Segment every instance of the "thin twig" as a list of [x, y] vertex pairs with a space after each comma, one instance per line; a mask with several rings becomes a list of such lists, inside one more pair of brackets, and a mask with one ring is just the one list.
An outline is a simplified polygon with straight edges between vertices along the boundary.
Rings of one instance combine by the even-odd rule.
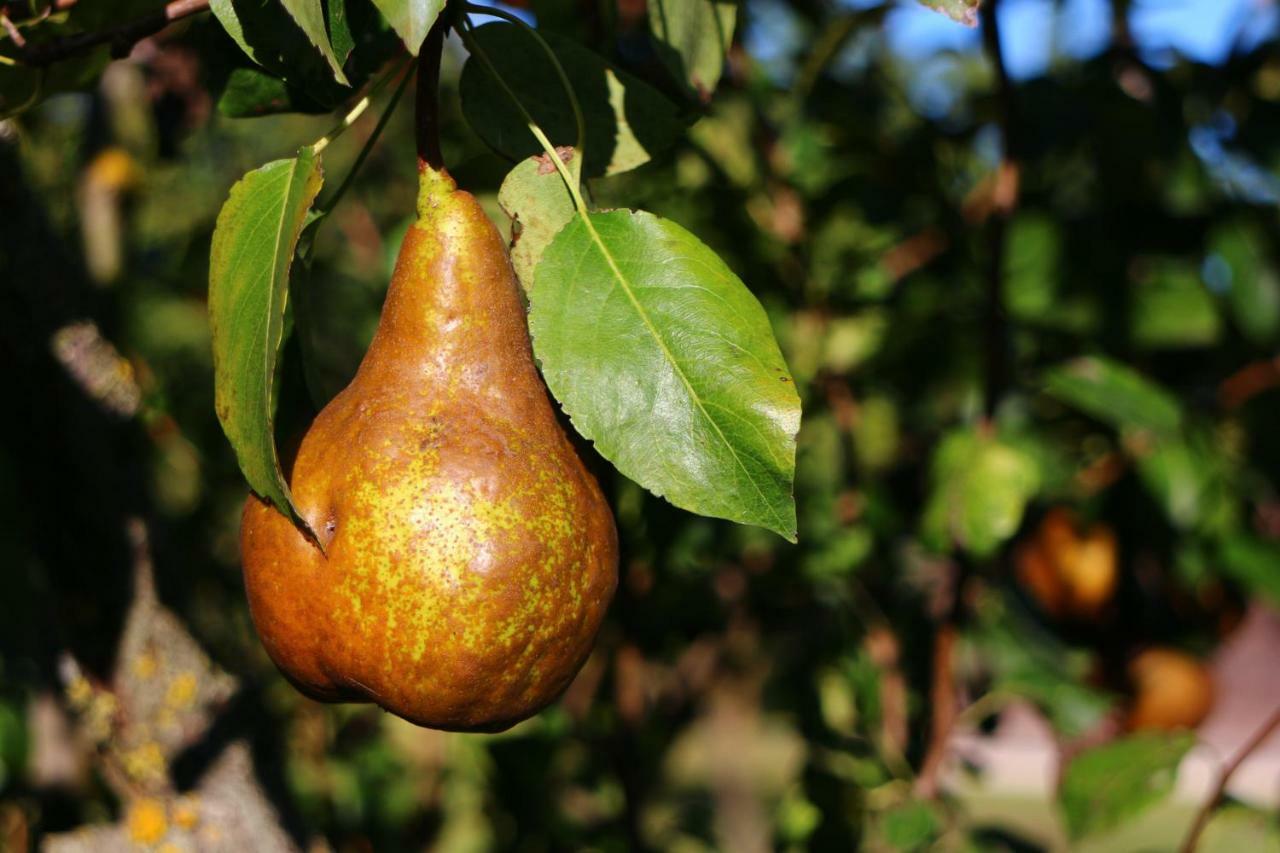
[[25, 48], [26, 44], [25, 38], [19, 30], [4, 12], [0, 10], [0, 24], [13, 42], [20, 49]]
[[77, 0], [56, 0], [37, 12], [33, 14], [29, 3], [22, 0], [9, 0], [9, 2], [0, 2], [0, 14], [5, 14], [18, 24], [25, 25], [30, 25], [40, 22], [57, 12], [64, 11], [76, 5]]
[[1201, 836], [1213, 813], [1224, 797], [1227, 786], [1234, 774], [1249, 756], [1269, 738], [1275, 731], [1280, 730], [1280, 707], [1278, 707], [1222, 768], [1215, 786], [1210, 796], [1199, 810], [1181, 848], [1181, 853], [1194, 853]]
[[368, 97], [372, 98], [384, 84], [398, 76], [400, 80], [383, 110], [383, 112], [340, 185], [326, 200], [317, 207], [317, 212], [324, 214], [329, 213], [350, 187], [372, 150], [393, 113], [411, 77], [412, 59], [378, 83], [370, 90]]
[[1223, 406], [1229, 410], [1238, 408], [1254, 397], [1273, 388], [1280, 386], [1280, 356], [1251, 363], [1242, 368], [1223, 381], [1219, 388], [1219, 398]]
[[209, 10], [209, 0], [174, 0], [160, 10], [121, 25], [103, 30], [76, 34], [42, 43], [20, 46], [15, 59], [22, 65], [30, 67], [41, 67], [85, 53], [105, 44], [111, 44], [112, 55], [118, 57], [125, 56], [137, 42], [158, 32], [172, 22]]

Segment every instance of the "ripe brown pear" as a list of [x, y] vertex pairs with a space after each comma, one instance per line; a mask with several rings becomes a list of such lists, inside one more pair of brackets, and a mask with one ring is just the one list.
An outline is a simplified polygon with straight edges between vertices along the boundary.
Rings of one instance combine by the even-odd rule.
[[323, 551], [276, 509], [252, 494], [244, 510], [241, 539], [246, 588], [254, 624], [270, 656], [300, 691], [326, 701], [370, 701], [419, 725], [452, 730], [497, 731], [537, 712], [560, 694], [586, 659], [616, 585], [618, 552], [611, 509], [559, 424], [532, 358], [524, 309], [502, 239], [475, 199], [457, 188], [446, 172], [423, 168], [418, 221], [405, 236], [375, 336], [354, 380], [324, 408], [304, 437], [292, 468], [291, 487], [297, 508], [324, 546]]

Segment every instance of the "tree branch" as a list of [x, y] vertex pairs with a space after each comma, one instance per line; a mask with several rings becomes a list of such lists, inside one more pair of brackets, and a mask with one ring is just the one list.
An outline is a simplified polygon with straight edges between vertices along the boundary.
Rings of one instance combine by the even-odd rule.
[[928, 744], [915, 787], [920, 796], [931, 799], [939, 794], [939, 777], [947, 752], [947, 748], [959, 711], [955, 683], [955, 651], [957, 628], [954, 620], [949, 613], [946, 620], [937, 627], [933, 642], [931, 683], [929, 692], [930, 714], [930, 732]]
[[42, 67], [88, 52], [97, 47], [110, 44], [113, 57], [124, 57], [137, 42], [160, 31], [173, 22], [209, 10], [209, 0], [173, 0], [160, 10], [121, 25], [103, 30], [76, 34], [38, 44], [16, 45], [18, 52], [15, 58], [21, 66]]
[[1194, 853], [1201, 836], [1213, 813], [1224, 797], [1226, 788], [1231, 778], [1248, 757], [1270, 737], [1275, 731], [1280, 730], [1280, 708], [1276, 708], [1263, 724], [1222, 768], [1216, 784], [1209, 797], [1199, 810], [1194, 820], [1181, 848], [1181, 853]]

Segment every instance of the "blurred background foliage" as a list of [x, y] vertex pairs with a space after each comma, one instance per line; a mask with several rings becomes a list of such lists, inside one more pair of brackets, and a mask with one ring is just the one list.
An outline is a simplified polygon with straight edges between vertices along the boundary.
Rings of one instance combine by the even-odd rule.
[[[0, 352], [6, 387], [0, 459], [4, 594], [0, 598], [0, 845], [207, 846], [247, 837], [249, 849], [438, 850], [1177, 849], [1197, 804], [1168, 797], [1192, 728], [1224, 700], [1205, 662], [1248, 616], [1280, 601], [1280, 244], [1280, 7], [1265, 0], [1003, 0], [971, 30], [909, 2], [746, 0], [719, 90], [704, 105], [655, 58], [643, 2], [535, 1], [521, 5], [545, 29], [596, 50], [664, 92], [696, 121], [671, 150], [636, 170], [589, 183], [596, 206], [641, 206], [681, 223], [719, 252], [766, 306], [805, 402], [795, 479], [801, 542], [676, 511], [598, 463], [622, 538], [622, 584], [596, 651], [558, 706], [500, 736], [448, 735], [416, 729], [371, 707], [315, 705], [280, 679], [253, 634], [241, 588], [236, 535], [245, 486], [215, 418], [205, 295], [210, 234], [229, 187], [243, 173], [327, 132], [330, 115], [245, 116], [267, 87], [282, 107], [324, 112], [343, 98], [327, 89], [301, 93], [250, 67], [211, 17], [194, 17], [140, 43], [125, 62], [95, 54], [88, 90], [53, 97], [0, 125]], [[304, 282], [313, 339], [286, 351], [281, 440], [306, 427], [311, 386], [322, 399], [349, 379], [370, 337], [416, 192], [410, 110], [402, 108], [320, 237]], [[1049, 724], [1054, 783], [1044, 791], [992, 791], [956, 740], [992, 732], [1014, 705]], [[450, 43], [444, 68], [445, 160], [505, 228], [495, 192], [510, 163], [491, 151], [462, 118], [457, 91], [464, 51]], [[1231, 803], [1211, 821], [1201, 849], [1276, 849], [1275, 802]], [[347, 173], [378, 109], [325, 152], [330, 182]], [[357, 84], [396, 51], [375, 31]], [[13, 105], [28, 72], [0, 67], [0, 89]], [[84, 84], [50, 72], [44, 94]], [[348, 0], [349, 15], [374, 15], [367, 3]]]

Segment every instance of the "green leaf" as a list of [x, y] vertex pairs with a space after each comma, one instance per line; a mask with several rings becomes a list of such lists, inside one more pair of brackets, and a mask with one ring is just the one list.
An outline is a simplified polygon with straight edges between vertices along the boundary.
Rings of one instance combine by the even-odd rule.
[[531, 332], [547, 383], [577, 427], [625, 475], [677, 506], [698, 513], [766, 527], [794, 542], [797, 522], [791, 493], [801, 404], [763, 308], [733, 272], [696, 237], [674, 223], [648, 213], [623, 211], [575, 215], [544, 250], [531, 295]]
[[[584, 173], [588, 176], [619, 173], [635, 168], [675, 142], [684, 131], [676, 105], [652, 87], [633, 76], [610, 66], [604, 59], [568, 39], [549, 33], [543, 33], [571, 80], [583, 110], [586, 129]], [[498, 71], [554, 145], [575, 145], [577, 132], [568, 96], [545, 52], [531, 35], [512, 24], [492, 23], [476, 29], [475, 37]], [[470, 58], [464, 67], [459, 85], [464, 115], [480, 137], [499, 153], [518, 161], [543, 152], [518, 109], [482, 63]]]
[[445, 0], [373, 0], [374, 4], [403, 40], [410, 53], [416, 56], [429, 30], [445, 5]]
[[1011, 316], [1026, 324], [1083, 335], [1095, 333], [1099, 315], [1096, 303], [1078, 289], [1063, 287], [1063, 271], [1068, 268], [1064, 263], [1063, 240], [1063, 225], [1056, 219], [1040, 211], [1026, 211], [1018, 215], [1010, 222], [1004, 248], [1004, 295], [1005, 305]]
[[0, 786], [7, 786], [14, 775], [24, 767], [30, 750], [30, 740], [23, 706], [18, 702], [7, 698], [0, 698]]
[[1178, 764], [1195, 741], [1194, 735], [1145, 734], [1131, 736], [1079, 754], [1069, 764], [1064, 776], [1059, 796], [1069, 834], [1074, 839], [1118, 826], [1168, 796], [1173, 789]]
[[[335, 82], [330, 68], [283, 8], [276, 4], [258, 5], [248, 0], [217, 0], [218, 6], [229, 18], [223, 22], [228, 38], [209, 38], [203, 55], [206, 80], [217, 101], [219, 113], [232, 117], [247, 117], [288, 112], [325, 113], [352, 99], [352, 90]], [[350, 0], [336, 0], [328, 5], [335, 49], [343, 57], [349, 83], [361, 87], [371, 75], [384, 69], [389, 58], [403, 50], [397, 37], [391, 32], [371, 6]]]
[[978, 429], [966, 428], [951, 432], [941, 441], [934, 455], [931, 477], [931, 494], [923, 516], [923, 534], [932, 547], [944, 551], [954, 544], [980, 557], [988, 556], [1018, 530], [1027, 502], [1037, 493], [1040, 478], [1034, 459], [1018, 448]]
[[1005, 593], [990, 590], [978, 597], [972, 606], [976, 619], [965, 631], [958, 661], [959, 677], [987, 684], [989, 693], [1017, 696], [1032, 702], [1047, 716], [1058, 734], [1069, 739], [1081, 736], [1098, 724], [1115, 705], [1115, 697], [1089, 685], [1089, 674], [1095, 662], [1090, 654], [1069, 647], [1055, 636], [1046, 633], [1021, 610], [1009, 608]]
[[1206, 269], [1206, 278], [1214, 269], [1212, 262], [1220, 262], [1225, 285], [1229, 290], [1229, 300], [1236, 324], [1249, 340], [1258, 344], [1266, 344], [1274, 341], [1280, 329], [1280, 278], [1267, 257], [1266, 242], [1259, 230], [1249, 224], [1234, 223], [1219, 227], [1210, 238], [1210, 264]]
[[212, 241], [209, 296], [215, 377], [216, 412], [251, 488], [300, 523], [277, 457], [274, 436], [277, 362], [284, 335], [289, 273], [298, 240], [323, 181], [320, 163], [310, 148], [302, 148], [296, 158], [277, 160], [249, 173], [234, 186], [219, 215]]
[[[228, 35], [252, 61], [275, 77], [281, 78], [296, 90], [290, 95], [293, 103], [305, 104], [309, 101], [322, 107], [330, 107], [350, 95], [348, 79], [333, 67], [337, 60], [330, 48], [325, 56], [318, 52], [311, 34], [301, 29], [298, 22], [280, 3], [260, 3], [255, 0], [211, 0], [210, 8]], [[243, 114], [259, 114], [273, 110], [241, 106]], [[320, 29], [324, 30], [322, 19]]]
[[1239, 583], [1251, 594], [1268, 599], [1275, 605], [1280, 605], [1280, 544], [1244, 534], [1227, 537], [1221, 542], [1219, 550], [1220, 560], [1223, 571]]
[[1221, 323], [1217, 304], [1206, 289], [1195, 266], [1182, 259], [1147, 259], [1144, 272], [1134, 283], [1132, 294], [1131, 329], [1137, 346], [1151, 349], [1203, 347], [1216, 343], [1221, 333]]
[[306, 35], [311, 43], [321, 54], [329, 65], [337, 82], [343, 85], [350, 85], [343, 71], [341, 63], [336, 56], [327, 31], [324, 11], [321, 0], [280, 0], [281, 5], [285, 8]]
[[721, 77], [736, 22], [737, 3], [732, 0], [649, 0], [648, 7], [650, 26], [658, 42], [658, 56], [701, 102], [709, 101]]
[[286, 81], [259, 68], [246, 66], [232, 69], [227, 77], [217, 104], [220, 113], [231, 118], [254, 117], [284, 112], [317, 113], [329, 112], [329, 108], [310, 99], [297, 87], [289, 85]]
[[352, 33], [347, 11], [347, 4], [350, 0], [328, 0], [325, 7], [328, 30], [333, 52], [339, 66], [344, 65], [355, 46], [355, 39]]
[[1045, 390], [1052, 396], [1083, 411], [1096, 419], [1120, 428], [1148, 429], [1161, 434], [1173, 433], [1181, 426], [1182, 414], [1176, 399], [1163, 389], [1129, 368], [1104, 357], [1089, 356], [1079, 358], [1048, 371], [1044, 378]]
[[978, 20], [978, 12], [981, 0], [919, 0], [922, 4], [946, 15], [954, 20], [967, 26], [977, 26]]
[[[498, 194], [499, 205], [512, 221], [513, 236], [510, 255], [515, 272], [526, 290], [532, 287], [535, 269], [544, 249], [574, 214], [573, 202], [558, 171], [546, 155], [527, 158], [509, 172], [502, 184]], [[577, 159], [573, 149], [566, 149], [562, 155]]]
[[240, 19], [240, 15], [233, 0], [210, 0], [210, 10], [222, 26], [225, 32], [231, 37], [244, 53], [256, 62], [261, 62], [258, 58], [254, 48], [245, 37], [244, 27]]
[[1234, 481], [1234, 467], [1229, 453], [1224, 453], [1213, 434], [1203, 429], [1191, 429], [1184, 435], [1159, 437], [1152, 441], [1141, 435], [1126, 436], [1126, 447], [1134, 457], [1143, 483], [1163, 508], [1173, 524], [1182, 529], [1197, 529], [1214, 535], [1235, 529], [1239, 521], [1239, 490]]
[[891, 850], [907, 851], [928, 849], [945, 827], [937, 805], [923, 800], [913, 800], [892, 807], [879, 816], [878, 825], [880, 839]]

